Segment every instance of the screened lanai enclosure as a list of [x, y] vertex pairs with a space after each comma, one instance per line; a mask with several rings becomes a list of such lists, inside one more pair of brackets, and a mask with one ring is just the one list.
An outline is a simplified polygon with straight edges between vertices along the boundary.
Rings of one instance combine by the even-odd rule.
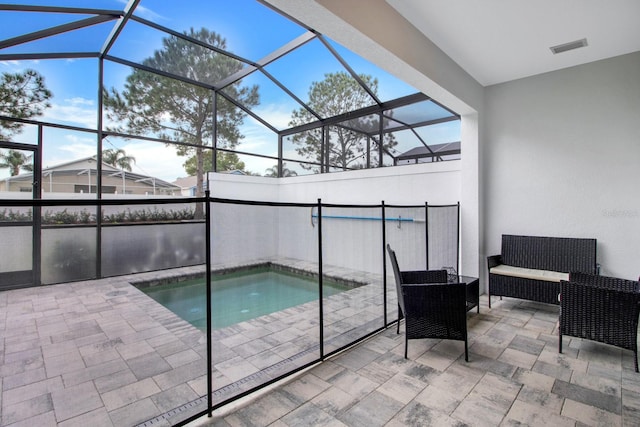
[[[306, 25], [277, 11], [267, 2], [249, 0], [172, 2], [99, 0], [95, 1], [33, 1], [0, 4], [0, 295], [3, 377], [0, 425], [9, 425], [36, 416], [54, 416], [52, 423], [91, 421], [94, 425], [180, 425], [311, 365], [387, 327], [397, 319], [397, 296], [384, 249], [388, 242], [396, 251], [403, 269], [448, 268], [453, 278], [459, 269], [459, 204], [436, 205], [421, 199], [410, 205], [389, 205], [373, 196], [366, 206], [211, 198], [212, 173], [260, 176], [270, 185], [303, 176], [461, 159], [459, 115]], [[21, 393], [25, 386], [45, 390], [40, 394]]]

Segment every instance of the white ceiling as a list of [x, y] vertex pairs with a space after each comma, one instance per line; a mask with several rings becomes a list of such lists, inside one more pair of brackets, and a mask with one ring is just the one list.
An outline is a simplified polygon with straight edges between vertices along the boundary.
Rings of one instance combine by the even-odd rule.
[[[385, 0], [481, 84], [486, 86], [607, 58], [633, 52], [640, 51], [640, 0]], [[589, 46], [555, 55], [551, 53], [549, 47], [578, 40], [586, 37]]]

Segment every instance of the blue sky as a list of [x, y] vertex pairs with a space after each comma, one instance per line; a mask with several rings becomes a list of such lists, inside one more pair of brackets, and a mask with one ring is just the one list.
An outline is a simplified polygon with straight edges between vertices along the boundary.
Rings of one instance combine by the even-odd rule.
[[[253, 0], [192, 0], [185, 2], [158, 0], [142, 0], [136, 12], [137, 16], [180, 32], [205, 27], [226, 37], [228, 50], [247, 59], [256, 61], [304, 33], [305, 29]], [[52, 106], [40, 120], [95, 129], [97, 121], [98, 63], [96, 59], [61, 59], [29, 61], [0, 61], [0, 72], [14, 72], [33, 67], [44, 76], [47, 87], [53, 92]], [[290, 55], [270, 65], [267, 70], [306, 102], [308, 89], [312, 81], [321, 81], [326, 73], [344, 70], [333, 56], [315, 39]], [[135, 142], [109, 138], [103, 148], [122, 148], [137, 159], [134, 171], [172, 181], [185, 174], [181, 165], [185, 158], [176, 158], [175, 149], [151, 142]], [[108, 22], [96, 26], [1, 50], [0, 53], [92, 52], [99, 51], [115, 22]], [[52, 130], [45, 133], [44, 167], [95, 154], [95, 136], [86, 133]], [[132, 21], [127, 25], [109, 54], [139, 63], [160, 48], [165, 34]], [[89, 17], [84, 15], [25, 13], [0, 11], [0, 40]], [[278, 128], [285, 128], [297, 104], [263, 77], [250, 77], [244, 81], [249, 84], [259, 83], [261, 102], [253, 111]], [[383, 101], [414, 93], [414, 89], [332, 41], [334, 47], [358, 73], [371, 74], [379, 79], [379, 96]], [[244, 140], [238, 150], [277, 155], [277, 136], [257, 122], [248, 118], [243, 125]], [[40, 1], [30, 4], [122, 10], [126, 2], [115, 0], [94, 0], [89, 4], [82, 0]], [[105, 86], [120, 88], [131, 70], [127, 67], [107, 61], [105, 65]], [[459, 140], [458, 130], [448, 125], [431, 131], [434, 139]], [[274, 164], [271, 160], [246, 158], [247, 169], [260, 173]], [[28, 130], [14, 139], [19, 142], [34, 142], [34, 130]], [[0, 177], [6, 176], [6, 170], [0, 170]]]

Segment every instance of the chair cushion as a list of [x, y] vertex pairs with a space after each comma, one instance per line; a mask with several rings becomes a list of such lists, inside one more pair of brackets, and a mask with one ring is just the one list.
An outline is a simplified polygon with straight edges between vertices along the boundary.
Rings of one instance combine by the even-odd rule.
[[569, 273], [557, 272], [556, 271], [532, 269], [511, 266], [502, 264], [494, 267], [489, 270], [490, 274], [495, 274], [515, 277], [552, 282], [559, 282], [562, 280], [569, 281]]

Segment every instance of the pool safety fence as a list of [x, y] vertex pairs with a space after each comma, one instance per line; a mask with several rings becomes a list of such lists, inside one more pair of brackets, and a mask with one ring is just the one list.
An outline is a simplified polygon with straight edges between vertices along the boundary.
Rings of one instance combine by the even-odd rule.
[[[206, 407], [174, 423], [181, 425], [321, 361], [363, 340], [396, 322], [397, 309], [395, 287], [387, 282], [391, 269], [385, 251], [387, 242], [396, 250], [405, 270], [445, 268], [460, 272], [460, 204], [442, 205], [393, 205], [384, 203], [366, 205], [328, 204], [319, 199], [316, 203], [287, 203], [211, 198], [207, 192], [205, 197], [192, 198], [0, 200], [0, 231], [4, 244], [0, 249], [0, 290], [120, 276], [148, 272], [170, 272], [183, 267], [203, 267], [206, 284], [206, 326], [207, 390], [196, 399], [201, 405], [206, 397]], [[318, 300], [251, 323], [248, 327], [261, 329], [272, 334], [248, 347], [234, 343], [234, 334], [242, 333], [241, 328], [213, 331], [211, 321], [211, 289], [217, 273], [257, 264], [284, 265], [316, 279], [318, 283]], [[253, 381], [247, 381], [228, 364], [230, 355], [243, 356], [242, 366], [255, 359], [250, 346], [275, 345], [266, 351], [272, 359], [254, 364], [263, 367], [248, 375]], [[323, 295], [325, 277], [359, 284], [338, 295]], [[220, 386], [214, 385], [222, 378], [229, 379]], [[219, 390], [234, 391], [230, 396]]]

